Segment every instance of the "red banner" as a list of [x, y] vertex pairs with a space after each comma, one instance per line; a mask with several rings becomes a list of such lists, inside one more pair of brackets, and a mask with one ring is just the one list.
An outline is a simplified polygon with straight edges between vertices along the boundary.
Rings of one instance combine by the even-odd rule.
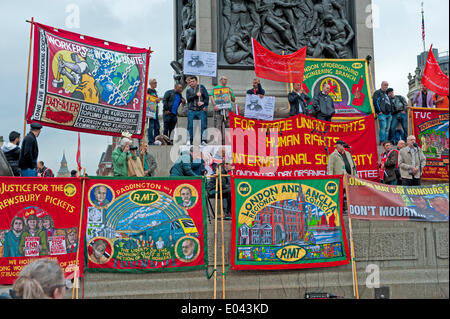
[[34, 33], [33, 75], [30, 101], [27, 116], [27, 122], [38, 122], [44, 125], [66, 130], [105, 135], [119, 136], [125, 131], [132, 133], [134, 138], [142, 138], [145, 124], [146, 88], [150, 49], [136, 48], [99, 39], [35, 23]]
[[423, 179], [449, 181], [449, 114], [447, 109], [415, 108], [411, 108], [413, 133], [425, 156], [428, 159], [422, 175]]
[[96, 178], [87, 180], [85, 198], [86, 249], [88, 258], [88, 271], [125, 272], [142, 272], [202, 269], [207, 264], [206, 209], [204, 193], [204, 186], [202, 178], [157, 178], [149, 180], [123, 179], [100, 179]]
[[429, 89], [434, 92], [441, 96], [449, 96], [449, 77], [442, 72], [436, 59], [432, 51], [432, 47], [431, 45], [429, 52], [426, 64], [424, 70], [422, 78], [422, 84]]
[[280, 176], [293, 177], [326, 176], [327, 172], [328, 155], [334, 151], [336, 141], [342, 140], [351, 146], [351, 153], [355, 162], [359, 177], [367, 180], [379, 181], [378, 163], [374, 116], [371, 115], [358, 120], [349, 122], [335, 123], [318, 120], [309, 116], [299, 115], [282, 120], [272, 121], [260, 121], [245, 118], [230, 112], [231, 141], [233, 149], [233, 160], [235, 167], [234, 173], [239, 176]]
[[83, 272], [84, 245], [80, 242], [80, 234], [84, 233], [81, 228], [82, 179], [74, 178], [38, 178], [0, 177], [0, 284], [12, 284], [22, 268], [36, 258], [44, 257], [57, 260], [67, 276], [72, 274], [78, 264], [81, 275]]
[[265, 48], [252, 37], [254, 62], [255, 66], [255, 72], [256, 76], [266, 79], [274, 81], [292, 83], [302, 83], [306, 56], [306, 47], [304, 47], [295, 53], [287, 55], [279, 55]]
[[376, 183], [358, 179], [352, 176], [346, 175], [344, 178], [346, 185], [348, 210], [350, 219], [378, 220], [405, 221], [444, 222], [448, 222], [449, 218], [449, 183], [445, 184], [414, 186], [396, 186]]

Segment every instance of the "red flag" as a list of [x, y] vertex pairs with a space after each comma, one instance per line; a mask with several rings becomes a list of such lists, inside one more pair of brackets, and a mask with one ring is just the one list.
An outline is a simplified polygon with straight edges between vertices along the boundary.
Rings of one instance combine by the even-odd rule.
[[80, 147], [80, 134], [78, 131], [78, 145], [76, 158], [78, 169], [79, 173], [80, 172], [82, 168], [81, 166], [81, 162]]
[[432, 51], [432, 47], [431, 45], [427, 60], [424, 70], [422, 78], [422, 84], [429, 89], [434, 92], [441, 96], [449, 96], [449, 77], [442, 72], [436, 59]]
[[253, 38], [252, 39], [253, 51], [256, 76], [266, 79], [274, 81], [292, 83], [302, 83], [306, 56], [306, 46], [294, 53], [287, 55], [279, 55], [265, 48]]

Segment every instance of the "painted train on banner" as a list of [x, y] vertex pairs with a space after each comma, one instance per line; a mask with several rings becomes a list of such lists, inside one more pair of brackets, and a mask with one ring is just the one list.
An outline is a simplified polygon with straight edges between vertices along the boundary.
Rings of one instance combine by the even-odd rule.
[[86, 237], [88, 253], [88, 265], [90, 269], [97, 268], [132, 269], [151, 270], [172, 267], [203, 265], [203, 241], [205, 237], [203, 233], [203, 214], [201, 192], [201, 181], [196, 181], [198, 185], [189, 181], [180, 184], [173, 188], [156, 183], [144, 183], [152, 186], [133, 188], [132, 181], [94, 181], [88, 192], [87, 222]]
[[[328, 180], [318, 188], [317, 179], [312, 183], [306, 181], [276, 181], [272, 180], [262, 188], [255, 189], [254, 181], [248, 180], [242, 181], [238, 179], [236, 183], [238, 197], [235, 208], [236, 213], [234, 222], [236, 223], [233, 233], [235, 240], [233, 240], [235, 257], [234, 264], [234, 269], [260, 269], [271, 268], [275, 269], [329, 266], [346, 263], [348, 254], [340, 210], [339, 195], [340, 191], [339, 180]], [[255, 183], [265, 183], [258, 179]]]

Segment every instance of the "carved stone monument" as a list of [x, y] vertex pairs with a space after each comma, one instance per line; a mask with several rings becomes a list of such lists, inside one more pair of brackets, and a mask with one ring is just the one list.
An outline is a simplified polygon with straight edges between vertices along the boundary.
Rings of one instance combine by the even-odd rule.
[[[175, 71], [175, 80], [184, 84], [182, 69], [183, 55], [184, 49], [192, 50], [216, 52], [218, 59], [218, 78], [222, 75], [226, 75], [236, 95], [241, 111], [244, 104], [245, 93], [251, 86], [252, 80], [255, 76], [254, 72], [251, 39], [253, 37], [266, 48], [279, 54], [290, 54], [305, 46], [309, 49], [306, 56], [316, 58], [346, 59], [351, 58], [364, 58], [368, 55], [373, 56], [373, 30], [367, 25], [370, 20], [371, 0], [203, 0], [175, 0], [176, 31], [175, 40], [175, 57], [171, 64]], [[287, 92], [291, 89], [285, 84], [261, 79], [266, 94], [277, 97], [275, 117], [280, 118], [288, 116]], [[209, 89], [217, 83], [217, 78], [200, 78], [201, 82]]]

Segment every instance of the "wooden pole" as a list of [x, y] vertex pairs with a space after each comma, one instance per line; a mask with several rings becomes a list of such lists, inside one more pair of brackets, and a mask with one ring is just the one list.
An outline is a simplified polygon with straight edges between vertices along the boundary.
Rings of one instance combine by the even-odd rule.
[[28, 100], [29, 82], [30, 66], [31, 62], [31, 58], [32, 40], [34, 21], [34, 19], [32, 16], [31, 21], [30, 32], [29, 51], [28, 61], [27, 74], [27, 79], [26, 88], [25, 101], [24, 120], [23, 138], [25, 138], [26, 132], [26, 123]]
[[[357, 275], [355, 259], [354, 243], [353, 238], [352, 221], [350, 215], [348, 216], [349, 222], [350, 241], [351, 247], [351, 263], [352, 269], [353, 289], [353, 293], [356, 299], [359, 299], [358, 283], [357, 279]], [[347, 205], [348, 207], [349, 194], [348, 189], [348, 185], [347, 180], [348, 176], [344, 171], [344, 184], [347, 196]]]
[[413, 117], [413, 113], [410, 106], [409, 108], [408, 106], [407, 111], [408, 128], [408, 135], [409, 137], [412, 133]]
[[224, 242], [224, 222], [223, 205], [222, 184], [222, 164], [219, 164], [219, 170], [218, 174], [219, 182], [219, 194], [220, 202], [221, 222], [221, 241], [222, 255], [222, 298], [225, 299], [225, 279], [226, 281], [225, 274], [225, 263]]
[[[84, 212], [84, 194], [85, 186], [86, 170], [84, 167], [83, 172], [82, 184], [81, 189], [82, 189], [81, 202], [80, 219], [78, 228], [77, 247], [76, 260], [78, 264], [79, 257], [81, 234], [82, 223]], [[74, 294], [76, 288], [76, 299], [78, 299], [78, 291], [79, 285], [78, 287], [79, 267], [77, 263], [77, 266], [74, 272], [74, 282], [72, 290], [72, 299], [74, 299]]]
[[[218, 197], [218, 187], [219, 185], [218, 180], [216, 177], [215, 198], [215, 213], [214, 234], [214, 299], [217, 299], [217, 270], [216, 272], [217, 266], [217, 225]], [[218, 175], [218, 168], [216, 168], [216, 175]]]

